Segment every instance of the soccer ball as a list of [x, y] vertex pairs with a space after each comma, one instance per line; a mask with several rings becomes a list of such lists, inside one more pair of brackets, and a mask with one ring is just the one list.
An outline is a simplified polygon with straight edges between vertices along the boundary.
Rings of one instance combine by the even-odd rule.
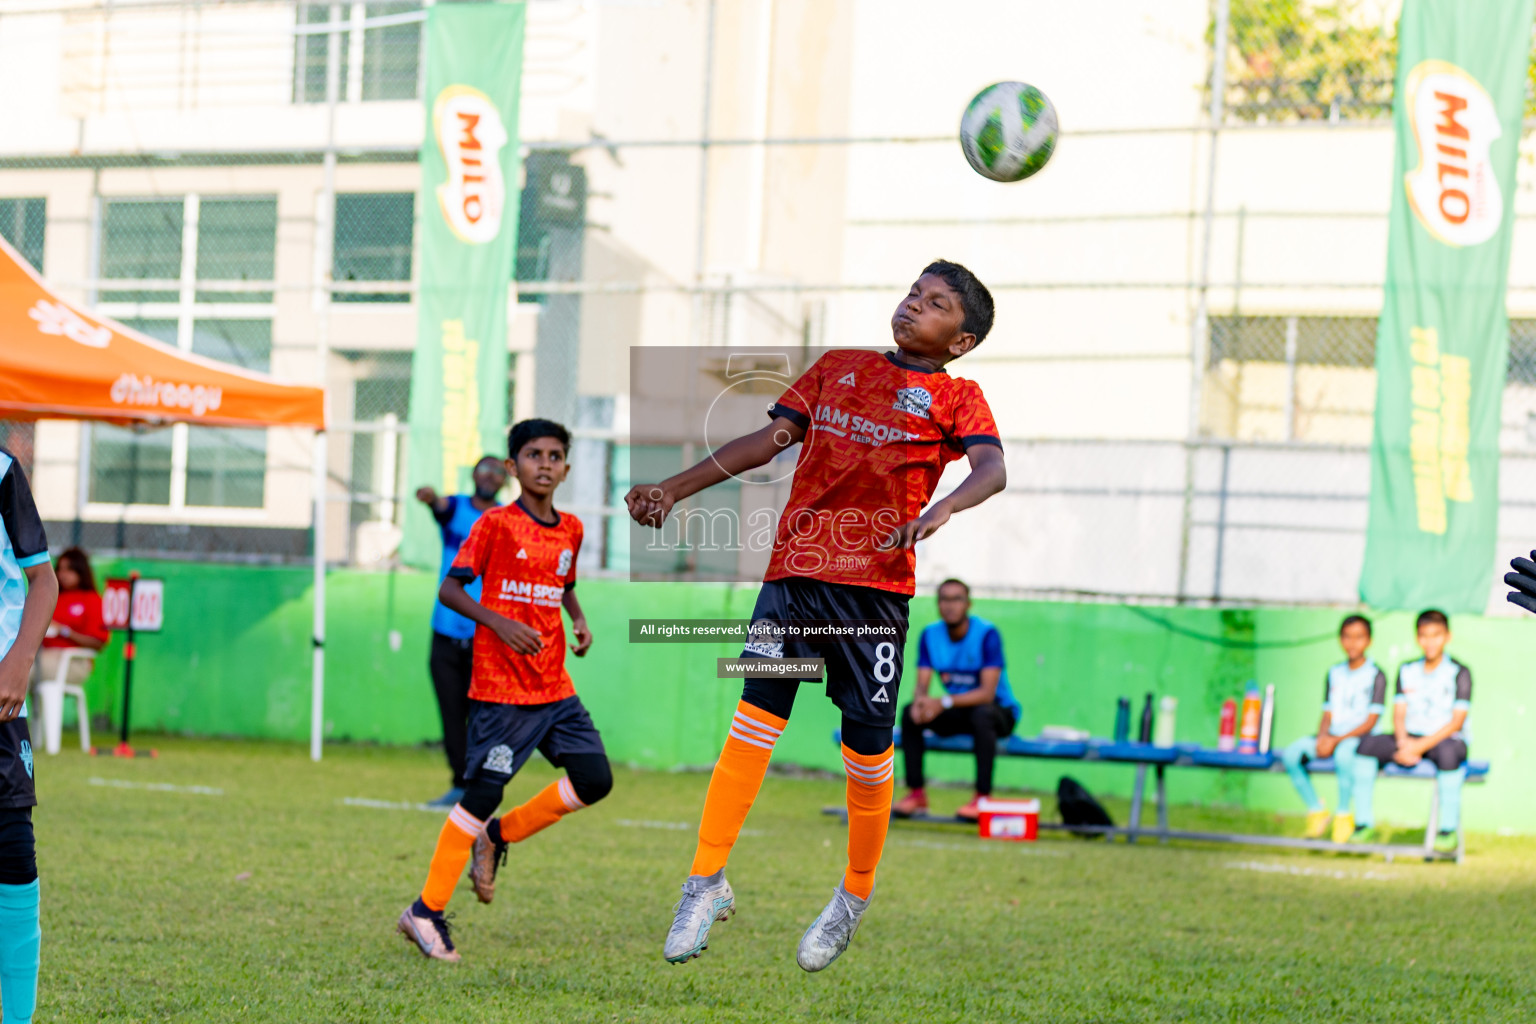
[[1043, 168], [1053, 153], [1058, 133], [1057, 113], [1051, 101], [1034, 86], [1010, 80], [992, 85], [975, 95], [961, 118], [960, 137], [965, 158], [976, 172], [992, 180], [1007, 182], [1023, 180]]

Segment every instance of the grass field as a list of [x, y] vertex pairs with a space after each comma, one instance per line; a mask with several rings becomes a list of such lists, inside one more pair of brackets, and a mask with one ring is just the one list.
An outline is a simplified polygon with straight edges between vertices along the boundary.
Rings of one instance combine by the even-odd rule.
[[[689, 858], [706, 776], [618, 771], [613, 796], [514, 849], [491, 907], [477, 905], [465, 882], [454, 900], [461, 965], [429, 963], [393, 932], [394, 919], [419, 888], [442, 815], [346, 803], [348, 798], [405, 803], [438, 793], [444, 774], [436, 751], [336, 746], [317, 767], [298, 746], [162, 739], [157, 762], [92, 759], [75, 752], [39, 760], [39, 837], [44, 939], [39, 1021], [931, 1021], [1528, 1021], [1536, 1017], [1531, 954], [1536, 923], [1536, 840], [1470, 836], [1464, 867], [1219, 848], [1108, 845], [1054, 837], [1032, 844], [984, 843], [954, 828], [894, 826], [872, 908], [850, 951], [823, 975], [804, 975], [793, 962], [798, 937], [828, 897], [843, 865], [844, 827], [817, 810], [842, 798], [841, 780], [770, 777], [730, 866], [740, 914], [716, 928], [706, 957], [680, 968], [664, 963], [659, 950]], [[1290, 820], [1175, 809], [1174, 824], [1295, 829]], [[518, 802], [555, 776], [538, 758], [508, 792]], [[965, 798], [949, 790], [940, 806]]]

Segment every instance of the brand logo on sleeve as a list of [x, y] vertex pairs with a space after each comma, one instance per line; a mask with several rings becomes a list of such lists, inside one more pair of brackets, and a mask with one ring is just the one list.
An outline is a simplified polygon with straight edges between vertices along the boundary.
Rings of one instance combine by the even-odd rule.
[[850, 371], [838, 380], [837, 383], [841, 385], [852, 386], [856, 386], [856, 380], [854, 372]]
[[1438, 241], [1452, 247], [1475, 246], [1492, 238], [1503, 220], [1504, 204], [1501, 188], [1491, 162], [1490, 148], [1504, 134], [1494, 102], [1482, 85], [1464, 69], [1443, 60], [1425, 60], [1414, 67], [1406, 78], [1407, 108], [1419, 156], [1418, 166], [1404, 177], [1408, 201], [1419, 223]]
[[564, 576], [568, 574], [570, 570], [573, 557], [573, 553], [571, 549], [567, 548], [562, 550], [558, 556], [557, 575]]

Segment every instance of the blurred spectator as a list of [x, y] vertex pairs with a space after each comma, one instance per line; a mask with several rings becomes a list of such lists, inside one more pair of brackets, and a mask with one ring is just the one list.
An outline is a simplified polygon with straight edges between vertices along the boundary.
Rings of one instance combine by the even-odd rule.
[[[937, 602], [941, 621], [927, 626], [919, 636], [916, 696], [902, 713], [902, 743], [909, 793], [892, 808], [902, 818], [927, 810], [924, 773], [925, 729], [941, 736], [972, 735], [977, 767], [975, 797], [955, 813], [968, 820], [979, 818], [978, 800], [990, 794], [998, 739], [1010, 735], [1020, 719], [1021, 709], [1008, 683], [1000, 633], [992, 623], [970, 615], [969, 585], [951, 578], [938, 586]], [[928, 695], [931, 678], [937, 672], [943, 692], [937, 699]]]
[[[451, 788], [431, 804], [452, 807], [463, 797], [470, 681], [476, 623], [448, 609], [438, 600], [433, 609], [429, 667], [442, 722], [445, 751], [452, 774]], [[498, 506], [497, 495], [507, 482], [507, 472], [503, 460], [488, 454], [476, 465], [473, 476], [475, 490], [473, 494], [439, 495], [429, 486], [416, 491], [416, 498], [429, 507], [441, 530], [443, 546], [439, 584], [446, 575], [463, 543], [483, 513]], [[465, 589], [477, 601], [481, 593], [479, 579]]]
[[[56, 676], [63, 651], [70, 648], [85, 648], [95, 651], [102, 649], [111, 636], [103, 623], [101, 599], [88, 554], [78, 547], [71, 547], [58, 555], [55, 570], [60, 592], [55, 611], [37, 660], [37, 679], [52, 679]], [[66, 682], [78, 684], [88, 676], [93, 662], [79, 659], [72, 662]]]

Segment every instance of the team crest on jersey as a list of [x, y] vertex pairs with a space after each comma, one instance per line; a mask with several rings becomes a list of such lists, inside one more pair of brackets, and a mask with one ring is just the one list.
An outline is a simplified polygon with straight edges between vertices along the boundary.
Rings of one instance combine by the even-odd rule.
[[838, 379], [837, 383], [841, 385], [852, 386], [856, 386], [856, 380], [854, 372], [850, 371], [842, 377]]
[[20, 742], [19, 754], [29, 778], [33, 777], [34, 765], [34, 758], [32, 749], [28, 741], [24, 740]]
[[755, 620], [749, 628], [749, 640], [744, 646], [744, 653], [771, 658], [784, 658], [783, 629], [779, 624], [769, 620]]
[[572, 550], [568, 548], [561, 551], [558, 558], [557, 575], [564, 576], [568, 574], [570, 570], [573, 556]]
[[513, 768], [514, 754], [511, 747], [503, 744], [492, 748], [486, 756], [483, 767], [485, 771], [501, 774], [511, 774]]
[[930, 410], [933, 400], [931, 393], [921, 386], [898, 389], [895, 403], [893, 407], [896, 411], [906, 412], [926, 418], [930, 418]]

